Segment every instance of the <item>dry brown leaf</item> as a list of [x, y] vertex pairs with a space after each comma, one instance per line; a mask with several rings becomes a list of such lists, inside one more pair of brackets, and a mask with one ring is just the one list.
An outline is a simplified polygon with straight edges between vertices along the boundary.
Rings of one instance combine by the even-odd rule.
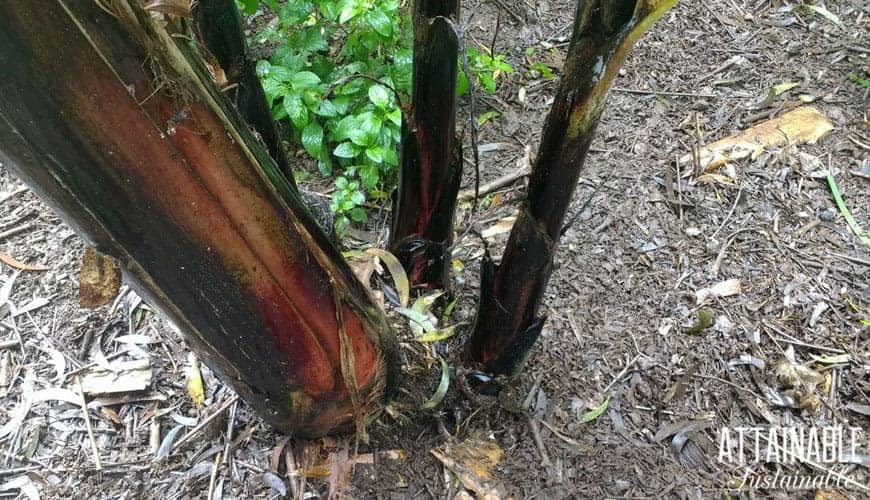
[[107, 370], [102, 367], [95, 367], [85, 373], [82, 378], [82, 389], [87, 395], [98, 394], [110, 394], [142, 391], [148, 388], [152, 379], [153, 371], [148, 360], [136, 360], [125, 362], [115, 362], [111, 364], [112, 370]]
[[742, 293], [742, 287], [739, 279], [731, 279], [716, 284], [711, 287], [700, 289], [695, 292], [696, 305], [700, 305], [712, 298], [726, 297], [736, 295]]
[[485, 239], [489, 240], [498, 235], [508, 233], [510, 232], [516, 220], [516, 216], [510, 216], [502, 219], [482, 231], [481, 236]]
[[848, 500], [848, 497], [844, 495], [838, 491], [834, 490], [818, 490], [813, 500]]
[[113, 301], [117, 296], [120, 288], [121, 280], [120, 264], [116, 259], [100, 254], [94, 247], [87, 247], [83, 256], [80, 279], [79, 302], [82, 307], [95, 309]]
[[[790, 144], [814, 143], [832, 131], [834, 126], [825, 115], [812, 106], [802, 106], [773, 119], [761, 123], [735, 135], [701, 148], [699, 152], [700, 167], [708, 172], [727, 164], [747, 157], [756, 158], [767, 149]], [[691, 153], [680, 157], [680, 163], [691, 164], [693, 160]]]
[[474, 492], [478, 499], [497, 500], [505, 497], [505, 490], [501, 482], [493, 477], [492, 470], [499, 462], [503, 452], [497, 444], [491, 441], [470, 438], [461, 442], [447, 442], [439, 449], [430, 451], [446, 468], [458, 477], [464, 487]]
[[0, 252], [0, 261], [14, 268], [29, 271], [45, 271], [50, 268], [45, 266], [39, 265], [35, 265], [23, 263], [8, 254], [4, 252]]

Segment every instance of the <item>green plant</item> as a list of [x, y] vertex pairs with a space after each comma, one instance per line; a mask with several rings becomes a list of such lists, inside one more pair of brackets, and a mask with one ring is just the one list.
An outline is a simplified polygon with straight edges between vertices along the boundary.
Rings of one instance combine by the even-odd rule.
[[[400, 138], [402, 117], [398, 97], [405, 97], [410, 89], [411, 54], [405, 18], [397, 1], [343, 0], [338, 2], [322, 0], [279, 3], [275, 0], [263, 0], [263, 4], [273, 11], [275, 19], [255, 41], [278, 45], [270, 59], [258, 61], [257, 68], [274, 118], [291, 123], [292, 136], [317, 163], [322, 175], [338, 175], [332, 207], [337, 216], [337, 229], [341, 232], [350, 220], [363, 222], [367, 219], [366, 212], [360, 208], [368, 196], [375, 199], [386, 199], [388, 190], [394, 183], [398, 159], [396, 151]], [[247, 0], [243, 2], [246, 13], [256, 11], [258, 0]]]
[[[496, 92], [496, 81], [501, 77], [507, 74], [513, 74], [514, 68], [504, 60], [505, 54], [498, 54], [493, 57], [488, 49], [479, 50], [473, 47], [467, 48], [468, 68], [469, 72], [474, 76], [476, 86], [484, 88], [490, 95]], [[469, 89], [469, 83], [460, 58], [460, 65], [457, 86], [457, 95], [461, 97], [467, 93]]]
[[[336, 188], [332, 206], [337, 218], [336, 228], [341, 233], [349, 221], [366, 222], [367, 214], [361, 207], [366, 199], [385, 200], [395, 183], [398, 164], [397, 148], [401, 137], [402, 114], [400, 101], [407, 101], [411, 88], [412, 57], [409, 21], [398, 0], [377, 1], [365, 0], [315, 0], [284, 2], [276, 0], [240, 0], [239, 5], [247, 15], [253, 14], [263, 4], [275, 17], [253, 42], [277, 47], [271, 57], [258, 62], [257, 67], [274, 119], [289, 123], [290, 139], [301, 145], [312, 158], [316, 159], [319, 171], [326, 176], [336, 175]], [[491, 56], [487, 51], [470, 48], [468, 52], [469, 69], [477, 84], [489, 93], [495, 93], [497, 79], [514, 71], [501, 55]], [[468, 83], [460, 57], [457, 91], [460, 96], [468, 92]]]

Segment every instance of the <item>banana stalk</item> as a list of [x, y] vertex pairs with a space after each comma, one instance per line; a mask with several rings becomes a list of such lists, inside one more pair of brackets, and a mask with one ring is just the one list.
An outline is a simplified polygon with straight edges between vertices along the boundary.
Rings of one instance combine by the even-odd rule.
[[492, 374], [512, 376], [520, 371], [546, 320], [537, 314], [551, 274], [556, 246], [573, 193], [602, 112], [607, 95], [619, 70], [636, 42], [649, 27], [675, 4], [677, 0], [578, 0], [576, 8], [574, 26], [563, 75], [545, 124], [537, 158], [532, 170], [526, 198], [521, 206], [500, 264], [496, 265], [487, 258], [483, 263], [478, 311], [473, 332], [466, 346], [465, 355], [469, 364]]
[[0, 0], [0, 131], [0, 161], [22, 178], [94, 247], [118, 259], [134, 288], [176, 324], [193, 349], [268, 422], [280, 430], [309, 438], [361, 426], [391, 394], [398, 371], [395, 338], [384, 316], [304, 207], [297, 192], [222, 92], [184, 9], [144, 8], [138, 0], [33, 0], [26, 5]]

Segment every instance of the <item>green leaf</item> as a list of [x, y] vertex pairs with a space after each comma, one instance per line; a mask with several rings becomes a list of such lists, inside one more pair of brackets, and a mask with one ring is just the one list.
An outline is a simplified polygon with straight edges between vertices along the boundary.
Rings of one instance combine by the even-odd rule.
[[335, 117], [339, 115], [339, 112], [335, 105], [332, 101], [327, 100], [323, 100], [317, 109], [317, 114], [324, 117]]
[[380, 173], [378, 167], [373, 165], [364, 165], [359, 169], [361, 179], [364, 187], [368, 190], [374, 189], [377, 185], [380, 179]]
[[361, 223], [365, 223], [368, 219], [367, 214], [363, 208], [359, 207], [354, 207], [350, 213], [350, 217], [353, 221]]
[[340, 158], [344, 158], [351, 159], [357, 156], [359, 151], [357, 147], [353, 144], [349, 142], [344, 142], [338, 145], [333, 152], [334, 155]]
[[365, 152], [367, 157], [374, 163], [381, 163], [383, 160], [383, 152], [382, 148], [375, 146], [377, 147], [367, 148]]
[[700, 333], [712, 325], [713, 321], [712, 313], [707, 308], [703, 308], [697, 311], [698, 317], [698, 321], [693, 326], [683, 329], [683, 333], [694, 335]]
[[410, 320], [409, 325], [414, 336], [417, 337], [429, 332], [436, 330], [436, 326], [432, 322], [427, 315], [418, 311], [408, 308], [400, 307], [395, 310]]
[[397, 126], [401, 126], [402, 122], [402, 118], [401, 109], [396, 105], [387, 115], [387, 119], [391, 122]]
[[610, 396], [608, 396], [603, 403], [599, 406], [583, 414], [580, 419], [581, 423], [587, 423], [592, 421], [596, 419], [601, 416], [608, 407], [610, 400]]
[[395, 150], [391, 147], [383, 149], [383, 158], [385, 163], [392, 166], [398, 166], [399, 162], [398, 160], [398, 156]]
[[345, 24], [352, 19], [358, 14], [357, 10], [353, 2], [347, 2], [341, 11], [339, 18], [339, 24]]
[[303, 130], [306, 126], [308, 122], [308, 110], [301, 99], [301, 95], [297, 94], [292, 94], [284, 96], [283, 103], [284, 108], [297, 130]]
[[379, 9], [374, 9], [367, 14], [366, 18], [371, 27], [379, 34], [385, 37], [391, 36], [393, 32], [393, 25], [389, 17], [384, 12]]
[[458, 97], [462, 97], [468, 92], [469, 88], [469, 83], [468, 79], [466, 75], [463, 71], [458, 72], [457, 82], [456, 93]]
[[447, 339], [451, 337], [455, 334], [456, 329], [456, 325], [445, 328], [436, 330], [432, 332], [426, 333], [420, 336], [415, 338], [415, 340], [425, 343], [442, 341]]
[[368, 95], [371, 102], [382, 109], [386, 109], [390, 102], [390, 95], [387, 89], [383, 85], [375, 84], [370, 87], [368, 91]]
[[317, 158], [320, 154], [323, 144], [324, 133], [320, 124], [312, 120], [303, 130], [301, 136], [301, 142], [306, 151], [313, 157]]
[[259, 0], [241, 0], [244, 10], [245, 15], [251, 15], [255, 13], [259, 5]]
[[316, 74], [309, 71], [301, 71], [292, 75], [290, 80], [292, 88], [297, 91], [309, 89], [319, 84], [322, 80]]
[[434, 394], [422, 405], [422, 409], [427, 410], [433, 410], [441, 403], [447, 392], [450, 382], [450, 367], [444, 360], [439, 358], [441, 366], [441, 378], [438, 386]]
[[489, 121], [502, 115], [497, 111], [492, 110], [487, 112], [486, 112], [479, 116], [477, 120], [478, 127], [482, 126]]
[[356, 123], [357, 127], [350, 132], [350, 139], [357, 145], [366, 147], [374, 145], [383, 123], [373, 112], [366, 112], [357, 116]]
[[838, 208], [846, 221], [847, 224], [858, 239], [864, 244], [870, 246], [870, 236], [864, 232], [846, 205], [841, 195], [836, 182], [833, 176], [829, 174], [827, 177], [827, 181], [833, 197]]
[[335, 140], [342, 141], [350, 138], [352, 133], [358, 128], [356, 122], [356, 117], [352, 115], [343, 118], [337, 125], [334, 130]]

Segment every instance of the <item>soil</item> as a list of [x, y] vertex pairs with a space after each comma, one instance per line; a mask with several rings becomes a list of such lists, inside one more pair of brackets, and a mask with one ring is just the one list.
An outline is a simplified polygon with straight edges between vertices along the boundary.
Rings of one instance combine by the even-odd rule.
[[[24, 263], [48, 265], [48, 271], [20, 271], [4, 263], [1, 292], [12, 306], [0, 323], [0, 428], [13, 421], [27, 394], [45, 395], [0, 442], [0, 497], [38, 492], [43, 497], [148, 498], [235, 498], [344, 495], [354, 498], [468, 498], [474, 488], [445, 467], [432, 451], [459, 460], [476, 450], [499, 456], [483, 489], [508, 498], [866, 498], [870, 379], [870, 327], [870, 249], [852, 232], [834, 201], [824, 175], [831, 172], [857, 224], [870, 229], [870, 134], [867, 90], [849, 77], [870, 78], [870, 5], [859, 0], [827, 3], [836, 20], [780, 1], [707, 0], [681, 3], [641, 40], [617, 80], [577, 189], [569, 228], [563, 237], [543, 310], [548, 322], [522, 376], [497, 397], [474, 394], [455, 382], [436, 412], [420, 409], [441, 378], [436, 354], [453, 363], [473, 314], [483, 242], [469, 230], [494, 229], [515, 211], [525, 189], [520, 181], [486, 196], [477, 209], [464, 203], [459, 215], [453, 290], [459, 300], [450, 322], [462, 324], [458, 337], [432, 346], [413, 341], [401, 316], [391, 316], [402, 333], [405, 381], [395, 402], [370, 426], [367, 444], [344, 438], [306, 442], [288, 440], [269, 429], [242, 403], [232, 404], [201, 430], [197, 427], [233, 396], [204, 369], [205, 402], [198, 410], [187, 393], [189, 350], [172, 329], [124, 287], [118, 301], [91, 312], [78, 306], [78, 274], [84, 243], [12, 175], [0, 170], [0, 250]], [[521, 168], [527, 147], [533, 154], [557, 81], [529, 72], [533, 63], [545, 63], [557, 73], [570, 37], [572, 1], [496, 1], [465, 3], [468, 43], [496, 45], [517, 71], [502, 80], [496, 95], [480, 97], [475, 114], [494, 109], [502, 114], [479, 129], [483, 184]], [[794, 491], [781, 487], [735, 491], [748, 467], [766, 475], [826, 474], [805, 463], [743, 465], [720, 459], [719, 439], [726, 427], [859, 427], [859, 454], [845, 463], [819, 464], [859, 483]], [[836, 129], [816, 144], [786, 146], [735, 163], [710, 183], [676, 158], [807, 102], [827, 116]], [[126, 350], [123, 356], [148, 358], [154, 375], [146, 394], [89, 412], [103, 468], [97, 471], [82, 409], [43, 390], [56, 387], [74, 390], [80, 370]], [[698, 304], [696, 292], [728, 280], [740, 280], [740, 292]], [[192, 431], [194, 437], [155, 462], [155, 446]], [[486, 241], [497, 255], [508, 234], [500, 232]], [[803, 389], [788, 388], [788, 373], [804, 382]], [[770, 90], [790, 81], [798, 85], [775, 96]], [[707, 328], [691, 328], [709, 314]], [[472, 111], [463, 100], [464, 122]], [[469, 166], [465, 186], [474, 184]]]

